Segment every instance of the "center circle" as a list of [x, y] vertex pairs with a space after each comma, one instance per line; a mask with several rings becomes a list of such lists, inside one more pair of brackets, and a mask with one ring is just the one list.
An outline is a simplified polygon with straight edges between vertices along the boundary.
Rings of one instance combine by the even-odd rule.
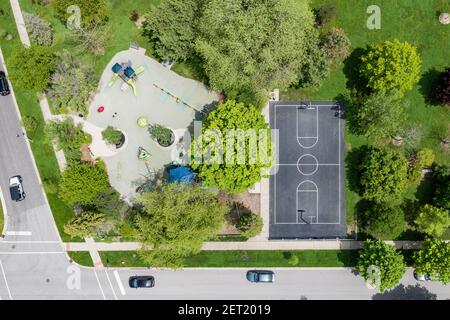
[[297, 168], [300, 173], [306, 176], [309, 176], [314, 174], [318, 169], [318, 161], [316, 157], [310, 154], [305, 154], [300, 157], [297, 162]]

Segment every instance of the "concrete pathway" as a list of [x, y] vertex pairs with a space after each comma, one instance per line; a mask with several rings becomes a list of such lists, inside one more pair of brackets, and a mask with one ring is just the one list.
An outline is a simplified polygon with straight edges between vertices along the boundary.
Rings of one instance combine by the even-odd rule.
[[23, 17], [21, 9], [19, 4], [19, 0], [10, 0], [10, 2], [14, 17], [19, 35], [20, 39], [24, 46], [29, 47], [31, 46], [30, 40], [28, 35]]

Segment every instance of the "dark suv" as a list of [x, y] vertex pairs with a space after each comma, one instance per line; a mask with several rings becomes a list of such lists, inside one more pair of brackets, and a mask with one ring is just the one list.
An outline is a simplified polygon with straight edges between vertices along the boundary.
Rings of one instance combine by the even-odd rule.
[[4, 72], [5, 71], [0, 71], [0, 95], [5, 96], [10, 94], [10, 91], [8, 81]]
[[25, 193], [23, 189], [22, 181], [23, 181], [21, 176], [17, 175], [10, 178], [9, 186], [11, 198], [12, 200], [17, 202], [25, 199]]

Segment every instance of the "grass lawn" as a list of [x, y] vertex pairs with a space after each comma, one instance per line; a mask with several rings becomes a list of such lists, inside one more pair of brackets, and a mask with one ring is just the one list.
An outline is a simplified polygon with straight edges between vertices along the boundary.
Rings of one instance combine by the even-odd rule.
[[93, 267], [93, 262], [90, 255], [88, 251], [79, 251], [74, 252], [68, 252], [69, 256], [72, 260], [80, 265], [89, 267]]
[[[357, 264], [358, 250], [299, 250], [295, 251], [275, 250], [271, 251], [265, 250], [244, 251], [236, 250], [228, 250], [226, 251], [202, 251], [197, 255], [187, 258], [184, 265], [186, 267], [213, 267], [217, 268], [224, 267], [353, 267]], [[141, 259], [137, 252], [133, 251], [106, 251], [100, 253], [104, 265], [111, 267], [149, 267]], [[413, 251], [409, 250], [401, 251], [408, 266], [412, 264], [411, 258]], [[288, 264], [292, 256], [298, 256], [298, 263], [295, 265]]]
[[[407, 111], [408, 121], [421, 127], [423, 131], [423, 135], [420, 147], [429, 147], [435, 152], [437, 162], [450, 164], [450, 155], [443, 152], [440, 147], [434, 131], [438, 124], [450, 123], [450, 108], [433, 105], [430, 95], [437, 73], [450, 66], [448, 55], [450, 51], [449, 28], [440, 24], [437, 18], [437, 12], [443, 10], [450, 11], [450, 4], [444, 0], [426, 0], [420, 1], [402, 0], [396, 1], [394, 5], [391, 0], [381, 0], [376, 3], [381, 9], [381, 30], [369, 30], [366, 26], [368, 15], [366, 11], [368, 6], [374, 3], [368, 0], [311, 0], [311, 6], [317, 8], [324, 4], [334, 4], [336, 8], [336, 16], [330, 25], [324, 27], [324, 32], [333, 26], [343, 28], [350, 39], [352, 44], [352, 49], [365, 48], [367, 45], [397, 38], [402, 41], [407, 41], [416, 46], [423, 60], [421, 81], [413, 90], [407, 93], [404, 98], [409, 104]], [[334, 67], [330, 75], [324, 82], [320, 88], [312, 89], [289, 89], [281, 94], [281, 100], [299, 100], [303, 99], [320, 100], [329, 100], [337, 97], [347, 90], [347, 67], [352, 67], [350, 62], [345, 62], [340, 65]], [[354, 224], [354, 208], [359, 199], [358, 195], [349, 188], [347, 180], [347, 224]], [[347, 132], [346, 142], [348, 151], [364, 144], [373, 142]], [[411, 186], [405, 194], [405, 198], [413, 199], [417, 197], [417, 186]], [[446, 235], [450, 236], [450, 231]]]

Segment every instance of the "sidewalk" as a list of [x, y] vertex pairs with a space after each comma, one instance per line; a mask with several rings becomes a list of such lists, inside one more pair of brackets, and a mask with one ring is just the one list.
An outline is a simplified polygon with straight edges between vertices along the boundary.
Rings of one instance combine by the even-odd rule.
[[[351, 240], [335, 240], [311, 241], [307, 240], [303, 241], [295, 241], [274, 240], [270, 241], [259, 241], [237, 242], [205, 242], [201, 250], [356, 250], [362, 248], [363, 242]], [[67, 251], [132, 251], [139, 250], [141, 246], [138, 242], [114, 242], [110, 243], [100, 242], [72, 242], [64, 244]], [[419, 249], [421, 241], [384, 241], [387, 243], [393, 245], [398, 249]]]
[[24, 46], [28, 47], [32, 46], [31, 45], [28, 34], [26, 28], [22, 13], [19, 3], [19, 0], [10, 0], [10, 3], [14, 17], [19, 35], [20, 39]]

